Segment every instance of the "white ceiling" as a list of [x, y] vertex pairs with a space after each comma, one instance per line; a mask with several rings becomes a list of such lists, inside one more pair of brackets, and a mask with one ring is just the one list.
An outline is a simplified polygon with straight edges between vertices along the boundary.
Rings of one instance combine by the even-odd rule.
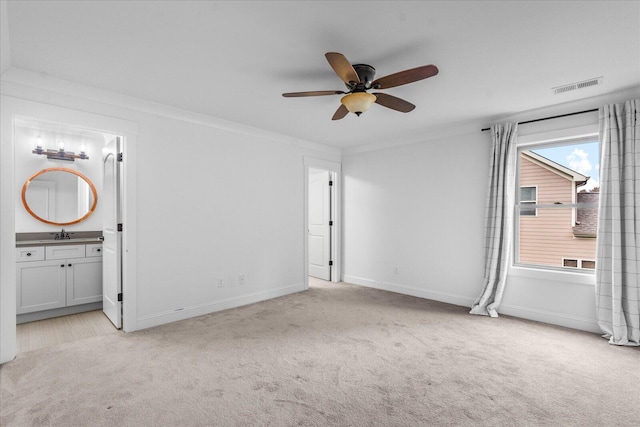
[[[306, 140], [343, 148], [394, 141], [472, 122], [484, 123], [511, 114], [629, 88], [640, 84], [640, 1], [435, 2], [363, 1], [259, 1], [255, 2], [167, 1], [11, 1], [7, 4], [11, 66], [195, 112]], [[417, 104], [415, 111], [405, 114], [376, 105], [360, 117], [351, 114], [340, 121], [331, 121], [341, 96], [282, 98], [282, 92], [345, 89], [324, 58], [325, 51], [342, 52], [353, 63], [368, 63], [376, 68], [378, 77], [417, 66], [435, 63], [440, 70], [439, 76], [384, 91]], [[553, 96], [550, 88], [602, 76], [604, 85]]]

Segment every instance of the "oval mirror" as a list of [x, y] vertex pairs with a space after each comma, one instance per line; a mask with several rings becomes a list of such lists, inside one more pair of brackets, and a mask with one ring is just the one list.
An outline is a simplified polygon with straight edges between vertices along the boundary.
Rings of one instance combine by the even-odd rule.
[[97, 192], [95, 186], [86, 176], [72, 169], [55, 167], [44, 169], [31, 176], [24, 184], [22, 190], [22, 201], [25, 208], [35, 219], [48, 224], [61, 226], [75, 224], [87, 219], [95, 210], [97, 203]]

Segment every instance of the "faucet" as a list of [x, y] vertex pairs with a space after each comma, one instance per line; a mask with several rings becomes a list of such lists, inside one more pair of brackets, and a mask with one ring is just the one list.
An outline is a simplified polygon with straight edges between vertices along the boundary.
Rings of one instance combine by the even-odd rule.
[[65, 232], [64, 228], [62, 228], [61, 232], [56, 234], [54, 238], [55, 240], [59, 240], [70, 239], [70, 236], [68, 232]]

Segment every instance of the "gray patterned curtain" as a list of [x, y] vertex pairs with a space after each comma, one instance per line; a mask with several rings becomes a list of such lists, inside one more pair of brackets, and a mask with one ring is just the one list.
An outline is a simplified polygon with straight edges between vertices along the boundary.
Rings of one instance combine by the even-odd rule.
[[513, 219], [515, 192], [517, 152], [516, 146], [517, 124], [508, 123], [503, 125], [497, 124], [491, 127], [492, 143], [488, 189], [488, 195], [485, 216], [485, 262], [484, 285], [483, 291], [473, 304], [470, 313], [498, 317], [497, 310], [500, 304], [505, 284], [510, 254], [513, 238]]
[[601, 108], [599, 117], [602, 152], [600, 172], [600, 196], [597, 241], [596, 278], [596, 307], [599, 326], [612, 344], [639, 346], [640, 340], [640, 127], [638, 119], [640, 108], [640, 98], [620, 104], [607, 105]]

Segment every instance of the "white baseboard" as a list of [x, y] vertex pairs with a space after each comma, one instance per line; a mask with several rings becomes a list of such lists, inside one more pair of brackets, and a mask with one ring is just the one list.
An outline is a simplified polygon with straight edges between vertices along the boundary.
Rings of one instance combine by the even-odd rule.
[[239, 296], [195, 306], [188, 307], [175, 311], [168, 311], [143, 317], [137, 319], [136, 330], [140, 330], [173, 322], [238, 307], [283, 296], [306, 290], [305, 283], [300, 283], [291, 286]]
[[403, 285], [386, 283], [359, 277], [345, 275], [343, 281], [349, 283], [379, 289], [411, 296], [447, 303], [454, 305], [469, 307], [470, 308], [474, 301], [474, 299], [453, 294], [432, 291], [428, 290], [409, 287]]
[[596, 321], [591, 319], [582, 318], [570, 315], [564, 313], [560, 313], [520, 306], [501, 304], [498, 310], [500, 314], [526, 319], [579, 330], [601, 334], [602, 333]]
[[[516, 317], [589, 332], [597, 333], [601, 333], [600, 329], [596, 321], [589, 319], [573, 316], [563, 313], [552, 312], [533, 308], [503, 304], [499, 308], [498, 313]], [[346, 275], [344, 278], [344, 282], [388, 291], [442, 302], [460, 306], [471, 307], [475, 299], [447, 293], [438, 292], [422, 289], [418, 289], [396, 284], [390, 284], [364, 278]]]

